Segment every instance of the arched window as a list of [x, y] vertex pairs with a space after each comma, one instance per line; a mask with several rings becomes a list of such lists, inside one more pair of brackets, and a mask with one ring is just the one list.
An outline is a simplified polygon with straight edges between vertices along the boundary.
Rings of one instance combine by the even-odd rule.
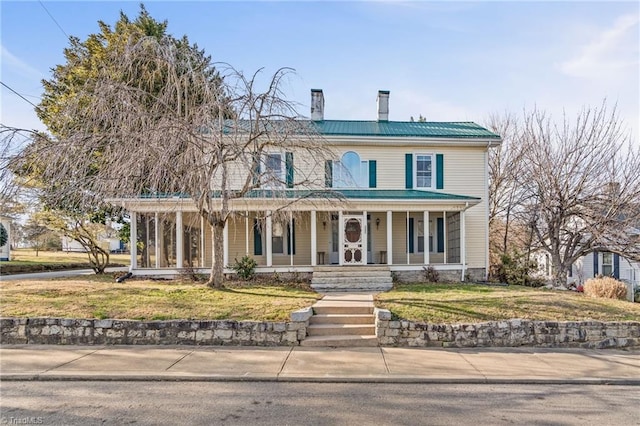
[[349, 151], [344, 153], [340, 161], [334, 169], [334, 187], [341, 188], [368, 188], [368, 162], [361, 160], [360, 156], [355, 151]]

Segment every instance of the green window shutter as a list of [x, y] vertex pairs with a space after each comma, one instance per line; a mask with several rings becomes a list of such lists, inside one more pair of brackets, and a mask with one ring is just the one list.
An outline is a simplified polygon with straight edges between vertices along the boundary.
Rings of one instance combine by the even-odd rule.
[[436, 189], [444, 189], [444, 165], [443, 154], [436, 154]]
[[295, 243], [295, 219], [292, 219], [291, 224], [287, 224], [287, 235], [289, 243], [288, 246], [287, 250], [287, 254], [291, 255], [291, 254], [295, 255], [296, 254]]
[[326, 160], [325, 163], [325, 187], [330, 188], [332, 187], [333, 179], [333, 161], [331, 160]]
[[413, 218], [409, 218], [408, 237], [409, 253], [414, 253], [414, 220]]
[[413, 155], [409, 153], [405, 155], [405, 188], [408, 189], [413, 189]]
[[369, 160], [369, 188], [376, 188], [377, 186], [377, 164], [376, 160]]
[[286, 176], [286, 184], [287, 188], [293, 188], [294, 184], [294, 180], [293, 157], [293, 153], [291, 152], [286, 152], [285, 154]]
[[443, 218], [437, 218], [437, 252], [442, 253], [444, 252], [444, 222]]
[[598, 274], [598, 261], [599, 255], [598, 251], [594, 251], [593, 254], [593, 275], [595, 278]]
[[613, 257], [613, 264], [614, 262], [613, 269], [613, 274], [614, 278], [619, 279], [620, 277], [620, 270], [619, 272], [620, 266], [620, 257], [618, 254], [614, 254]]
[[254, 219], [253, 234], [254, 232], [254, 255], [258, 255], [256, 256], [262, 255], [262, 240], [261, 236], [260, 223], [258, 219]]

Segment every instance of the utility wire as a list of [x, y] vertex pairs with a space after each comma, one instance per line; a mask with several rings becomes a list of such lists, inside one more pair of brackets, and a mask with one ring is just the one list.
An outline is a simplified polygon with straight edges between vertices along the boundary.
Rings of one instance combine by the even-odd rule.
[[43, 2], [40, 0], [39, 1], [39, 2], [42, 7], [49, 16], [61, 31], [68, 39], [69, 37], [68, 35], [57, 21], [48, 10], [45, 6]]
[[18, 96], [25, 101], [30, 104], [38, 110], [40, 110], [40, 107], [36, 105], [32, 102], [19, 93], [15, 90], [6, 84], [4, 82], [0, 81], [0, 84]]

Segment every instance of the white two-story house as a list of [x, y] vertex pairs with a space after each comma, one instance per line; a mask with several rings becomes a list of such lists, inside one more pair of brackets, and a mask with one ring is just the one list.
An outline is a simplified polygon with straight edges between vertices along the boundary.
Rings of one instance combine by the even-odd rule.
[[[312, 195], [284, 207], [257, 192], [242, 200], [233, 200], [230, 207], [234, 213], [225, 227], [223, 261], [227, 273], [233, 272], [229, 265], [248, 254], [259, 264], [255, 272], [310, 273], [320, 266], [348, 267], [354, 265], [383, 265], [402, 280], [421, 280], [426, 266], [434, 267], [442, 278], [454, 280], [484, 279], [488, 270], [488, 177], [487, 160], [488, 150], [501, 144], [501, 137], [472, 122], [396, 122], [388, 120], [389, 91], [379, 91], [377, 121], [324, 120], [324, 98], [322, 90], [312, 90], [312, 107], [311, 122], [326, 145], [331, 148], [333, 158], [325, 159], [321, 189], [338, 193], [342, 201], [336, 203]], [[173, 274], [186, 267], [205, 272], [212, 266], [211, 232], [187, 198], [162, 197], [113, 200], [131, 213], [132, 245], [132, 272], [142, 275]], [[287, 181], [299, 156], [295, 152], [273, 152], [264, 163]], [[289, 219], [277, 221], [268, 213], [276, 208], [292, 211]], [[293, 184], [290, 192], [298, 190]]]

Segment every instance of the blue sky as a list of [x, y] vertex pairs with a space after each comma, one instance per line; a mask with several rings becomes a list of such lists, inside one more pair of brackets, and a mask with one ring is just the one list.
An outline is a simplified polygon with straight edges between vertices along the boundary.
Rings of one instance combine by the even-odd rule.
[[[617, 105], [637, 144], [640, 119], [640, 2], [400, 2], [394, 1], [360, 2], [194, 2], [146, 1], [145, 5], [153, 18], [169, 21], [168, 31], [176, 36], [187, 35], [217, 61], [228, 63], [249, 74], [263, 67], [268, 74], [286, 65], [298, 73], [287, 82], [286, 95], [300, 103], [300, 113], [309, 116], [310, 88], [324, 89], [326, 119], [376, 119], [376, 91], [390, 90], [390, 119], [402, 121], [421, 114], [431, 121], [474, 121], [482, 124], [491, 113], [516, 112], [538, 105], [560, 119], [563, 109], [572, 117], [583, 105], [599, 106], [604, 98]], [[37, 105], [42, 92], [41, 79], [50, 77], [50, 68], [64, 61], [63, 50], [68, 44], [66, 34], [83, 38], [98, 31], [97, 20], [114, 25], [121, 10], [134, 19], [140, 2], [66, 2], [4, 1], [0, 2], [1, 26], [1, 80]], [[5, 125], [43, 129], [30, 105], [2, 86], [0, 121]]]

